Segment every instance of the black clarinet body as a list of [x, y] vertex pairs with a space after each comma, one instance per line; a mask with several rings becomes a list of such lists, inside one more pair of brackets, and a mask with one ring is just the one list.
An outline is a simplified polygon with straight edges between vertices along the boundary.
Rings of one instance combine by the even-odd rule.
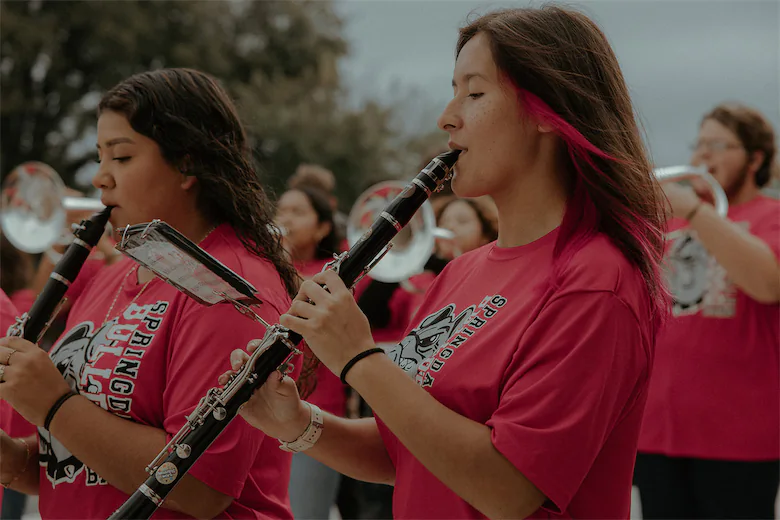
[[76, 278], [94, 246], [98, 243], [104, 231], [109, 219], [112, 207], [108, 207], [87, 220], [83, 220], [74, 232], [74, 239], [54, 268], [43, 289], [28, 312], [18, 319], [11, 331], [11, 335], [20, 336], [29, 341], [35, 343], [39, 341], [58, 312], [68, 288]]
[[[188, 417], [184, 426], [146, 469], [150, 475], [125, 503], [110, 516], [110, 520], [149, 519], [163, 502], [179, 481], [235, 417], [240, 408], [267, 379], [270, 375], [294, 355], [302, 353], [296, 348], [302, 340], [301, 336], [276, 324], [267, 330], [261, 343], [243, 367], [235, 374], [224, 388], [212, 388]], [[460, 151], [454, 150], [439, 155], [424, 168], [387, 207], [374, 222], [371, 227], [348, 252], [344, 253], [326, 267], [336, 271], [347, 287], [351, 287], [370, 270], [387, 250], [391, 240], [404, 227], [433, 192], [438, 190], [450, 176]]]

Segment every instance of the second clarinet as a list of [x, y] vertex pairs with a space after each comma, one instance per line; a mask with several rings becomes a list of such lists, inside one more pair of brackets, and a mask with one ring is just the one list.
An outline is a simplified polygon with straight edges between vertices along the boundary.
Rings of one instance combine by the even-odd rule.
[[[267, 379], [270, 375], [294, 355], [302, 353], [297, 349], [302, 339], [299, 335], [277, 324], [267, 330], [258, 348], [254, 351], [245, 365], [235, 374], [224, 388], [213, 388], [203, 397], [182, 428], [146, 469], [150, 476], [139, 488], [109, 519], [149, 519], [181, 479], [198, 459], [236, 416], [240, 408]], [[379, 215], [370, 228], [350, 250], [337, 257], [327, 268], [336, 271], [347, 287], [351, 287], [374, 266], [389, 248], [391, 240], [410, 220], [432, 193], [440, 189], [451, 176], [460, 151], [454, 150], [439, 155], [432, 160]]]

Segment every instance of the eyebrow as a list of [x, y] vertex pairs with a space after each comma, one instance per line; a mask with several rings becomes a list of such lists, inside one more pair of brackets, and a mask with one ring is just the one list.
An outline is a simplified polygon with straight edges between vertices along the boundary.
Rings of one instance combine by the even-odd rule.
[[[471, 79], [477, 77], [482, 79], [486, 81], [489, 81], [487, 77], [486, 78], [483, 74], [477, 73], [468, 73], [464, 75], [463, 76], [463, 82], [467, 82]], [[452, 86], [455, 87], [456, 85], [456, 81], [453, 77], [452, 82]]]
[[[106, 142], [106, 148], [109, 148], [113, 146], [118, 144], [125, 143], [135, 144], [133, 140], [129, 138], [125, 137], [118, 137], [120, 138], [115, 138], [110, 140]], [[101, 145], [97, 142], [96, 146], [99, 150]]]

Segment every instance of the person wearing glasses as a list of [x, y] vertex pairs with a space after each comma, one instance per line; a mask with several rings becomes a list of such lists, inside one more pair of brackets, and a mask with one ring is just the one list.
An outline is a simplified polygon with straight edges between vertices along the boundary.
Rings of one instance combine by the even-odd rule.
[[667, 281], [673, 296], [673, 315], [659, 332], [649, 394], [640, 439], [635, 481], [640, 490], [644, 518], [774, 518], [774, 505], [780, 478], [780, 357], [780, 202], [761, 193], [777, 167], [775, 134], [769, 122], [756, 110], [737, 104], [720, 104], [702, 118], [697, 141], [693, 148], [692, 165], [704, 166], [725, 190], [730, 205], [727, 217], [719, 216], [697, 184], [690, 189], [673, 183], [663, 185], [671, 210], [666, 256]]

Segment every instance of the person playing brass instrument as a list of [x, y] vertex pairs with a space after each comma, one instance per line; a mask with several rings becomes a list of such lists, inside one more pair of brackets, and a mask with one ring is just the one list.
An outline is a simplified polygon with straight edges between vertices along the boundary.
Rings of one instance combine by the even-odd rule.
[[[582, 13], [558, 7], [501, 10], [482, 16], [460, 30], [453, 81], [454, 96], [438, 120], [439, 127], [450, 134], [449, 147], [461, 150], [452, 187], [460, 197], [492, 196], [498, 210], [498, 240], [453, 259], [432, 284], [404, 339], [384, 355], [375, 348], [368, 323], [337, 274], [328, 270], [303, 283], [289, 312], [282, 315], [279, 323], [301, 334], [319, 359], [361, 394], [378, 417], [348, 420], [321, 413], [300, 399], [290, 378], [272, 375], [240, 412], [245, 419], [295, 451], [302, 451], [355, 479], [394, 484], [393, 515], [400, 518], [548, 518], [552, 512], [566, 518], [628, 518], [637, 439], [645, 403], [656, 331], [668, 303], [659, 268], [663, 250], [664, 209], [661, 195], [638, 130], [628, 92], [615, 56], [602, 31]], [[232, 353], [234, 371], [248, 356], [242, 349]]]
[[[70, 310], [66, 330], [48, 355], [31, 343], [15, 338], [0, 339], [0, 397], [38, 428], [38, 435], [25, 440], [30, 451], [25, 455], [23, 444], [1, 433], [0, 481], [17, 490], [40, 495], [39, 507], [42, 518], [108, 518], [146, 478], [145, 467], [180, 428], [200, 397], [226, 368], [230, 349], [264, 333], [263, 327], [228, 306], [205, 307], [126, 258], [97, 273]], [[298, 278], [271, 226], [274, 211], [258, 180], [244, 131], [231, 100], [215, 79], [192, 69], [163, 69], [131, 76], [106, 93], [98, 106], [97, 145], [100, 165], [92, 185], [102, 190], [102, 203], [113, 208], [110, 219], [115, 229], [160, 218], [258, 288], [263, 303], [256, 311], [268, 322], [276, 322], [297, 290]], [[197, 462], [157, 513], [159, 517], [291, 518], [287, 489], [291, 458], [244, 421], [234, 421]]]
[[780, 378], [780, 202], [760, 192], [770, 182], [772, 169], [777, 167], [775, 133], [766, 118], [751, 107], [725, 102], [703, 115], [690, 163], [705, 167], [720, 184], [729, 199], [728, 217], [721, 217], [707, 201], [708, 191], [698, 191], [675, 184], [664, 184], [673, 218], [670, 222], [666, 256], [669, 284], [674, 296], [673, 317], [660, 332], [648, 403], [640, 439], [635, 481], [640, 489], [643, 518], [773, 518], [780, 477]]

